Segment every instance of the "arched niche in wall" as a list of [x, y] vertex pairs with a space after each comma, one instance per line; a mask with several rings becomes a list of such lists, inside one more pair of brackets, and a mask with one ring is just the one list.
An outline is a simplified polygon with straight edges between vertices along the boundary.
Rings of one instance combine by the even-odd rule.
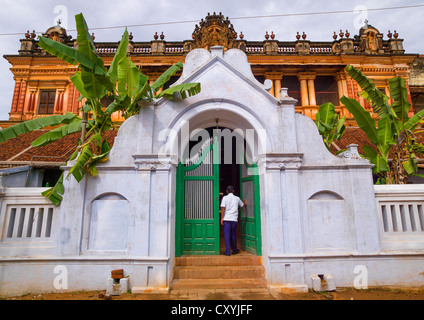
[[352, 236], [351, 227], [353, 224], [352, 218], [343, 197], [337, 193], [332, 191], [325, 190], [313, 194], [308, 200], [308, 204], [309, 246], [309, 250], [313, 252], [327, 253], [342, 252], [350, 251], [352, 242]]
[[102, 195], [93, 200], [91, 204], [88, 250], [113, 251], [123, 251], [127, 250], [128, 242], [128, 234], [130, 207], [129, 201], [125, 197], [114, 193]]

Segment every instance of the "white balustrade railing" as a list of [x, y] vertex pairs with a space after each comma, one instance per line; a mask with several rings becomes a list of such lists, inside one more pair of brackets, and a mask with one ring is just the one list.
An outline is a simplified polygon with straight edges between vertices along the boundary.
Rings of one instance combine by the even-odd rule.
[[[0, 253], [14, 252], [16, 255], [24, 251], [26, 256], [30, 256], [37, 253], [27, 249], [36, 248], [51, 248], [56, 246], [55, 240], [57, 213], [60, 210], [45, 198], [41, 196], [41, 192], [47, 188], [5, 188], [0, 196]], [[11, 248], [16, 248], [16, 250], [11, 250]]]
[[377, 205], [377, 212], [380, 228], [381, 245], [383, 250], [404, 250], [415, 249], [424, 250], [424, 185], [378, 185], [374, 186]]

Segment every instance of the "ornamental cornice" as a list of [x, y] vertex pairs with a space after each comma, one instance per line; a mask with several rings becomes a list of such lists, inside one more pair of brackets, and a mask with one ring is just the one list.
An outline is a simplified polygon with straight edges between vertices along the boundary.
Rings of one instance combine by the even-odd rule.
[[302, 161], [303, 153], [286, 153], [282, 154], [267, 154], [260, 162], [265, 162], [266, 168], [269, 171], [293, 170], [297, 170], [301, 167]]
[[172, 169], [177, 167], [178, 163], [178, 158], [175, 156], [164, 156], [156, 154], [149, 154], [147, 155], [133, 155], [134, 163], [134, 167], [136, 171], [142, 172], [165, 171], [169, 171]]

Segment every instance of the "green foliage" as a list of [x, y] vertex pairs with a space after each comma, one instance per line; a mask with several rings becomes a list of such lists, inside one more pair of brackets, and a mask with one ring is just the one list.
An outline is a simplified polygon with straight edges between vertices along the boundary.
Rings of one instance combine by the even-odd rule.
[[43, 197], [47, 197], [51, 202], [57, 206], [59, 206], [63, 198], [64, 191], [63, 182], [64, 173], [62, 173], [58, 181], [55, 185], [55, 186], [41, 193]]
[[183, 83], [185, 84], [181, 84], [173, 86], [167, 89], [156, 95], [156, 99], [157, 98], [165, 97], [171, 100], [185, 99], [189, 96], [191, 96], [195, 95], [199, 93], [201, 89], [200, 83]]
[[[415, 141], [414, 133], [424, 116], [424, 110], [409, 118], [408, 112], [411, 108], [411, 104], [409, 103], [405, 80], [399, 76], [389, 80], [389, 88], [392, 101], [391, 105], [389, 104], [390, 98], [383, 94], [363, 73], [352, 66], [347, 66], [346, 70], [353, 79], [356, 80], [363, 90], [359, 95], [365, 98], [371, 103], [374, 110], [380, 116], [377, 124], [368, 111], [363, 108], [357, 100], [343, 96], [340, 100], [354, 117], [358, 125], [365, 133], [374, 147], [367, 146], [363, 146], [364, 156], [374, 165], [373, 172], [378, 176], [381, 183], [389, 184], [393, 183], [398, 184], [402, 184], [406, 183], [408, 175], [411, 176], [417, 175], [418, 168], [416, 156], [414, 150], [421, 150]], [[394, 157], [389, 165], [389, 152], [394, 145]]]
[[[78, 70], [70, 79], [81, 95], [79, 99], [85, 101], [81, 111], [89, 115], [89, 120], [86, 125], [86, 134], [83, 138], [83, 142], [78, 144], [70, 160], [75, 160], [67, 176], [72, 176], [80, 183], [86, 174], [97, 176], [96, 163], [107, 161], [111, 147], [104, 137], [104, 133], [112, 127], [117, 128], [112, 120], [112, 114], [117, 111], [121, 111], [125, 120], [139, 113], [141, 106], [160, 98], [174, 99], [177, 94], [183, 99], [200, 92], [200, 83], [185, 83], [165, 90], [157, 94], [169, 79], [183, 68], [183, 64], [179, 62], [169, 68], [150, 86], [148, 77], [141, 72], [141, 67], [136, 66], [127, 55], [129, 36], [127, 30], [125, 30], [108, 71], [104, 64], [102, 58], [98, 55], [92, 38], [85, 20], [82, 14], [77, 14], [75, 18], [77, 30], [78, 50], [44, 37], [39, 37], [39, 47], [51, 54], [73, 65], [78, 65]], [[22, 123], [0, 131], [0, 142], [13, 138], [20, 134], [50, 126], [63, 125], [41, 136], [31, 144], [36, 147], [46, 145], [73, 133], [82, 131], [82, 119], [73, 114], [68, 114], [61, 116], [53, 116], [36, 119]], [[42, 194], [47, 197], [56, 205], [61, 204], [63, 191], [63, 174], [57, 184]], [[114, 100], [107, 106], [102, 106], [101, 99], [106, 96]]]
[[56, 126], [62, 124], [68, 124], [81, 119], [78, 116], [72, 113], [67, 113], [64, 115], [56, 115], [44, 117], [26, 121], [4, 129], [0, 131], [0, 143], [13, 138], [17, 137], [17, 136], [31, 131], [45, 128], [51, 126]]
[[347, 118], [344, 115], [342, 118], [336, 113], [334, 105], [331, 103], [326, 103], [318, 107], [320, 108], [317, 113], [315, 122], [326, 146], [329, 151], [331, 151], [331, 146], [334, 140], [340, 140], [344, 133], [346, 128], [344, 124]]

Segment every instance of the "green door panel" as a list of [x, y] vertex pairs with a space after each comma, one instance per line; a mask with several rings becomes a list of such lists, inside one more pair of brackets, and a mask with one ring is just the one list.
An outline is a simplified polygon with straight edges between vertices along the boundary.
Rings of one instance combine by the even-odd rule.
[[219, 255], [219, 185], [219, 147], [217, 139], [213, 139], [202, 146], [201, 151], [198, 156], [179, 164], [177, 171], [176, 214], [176, 256], [187, 255]]

